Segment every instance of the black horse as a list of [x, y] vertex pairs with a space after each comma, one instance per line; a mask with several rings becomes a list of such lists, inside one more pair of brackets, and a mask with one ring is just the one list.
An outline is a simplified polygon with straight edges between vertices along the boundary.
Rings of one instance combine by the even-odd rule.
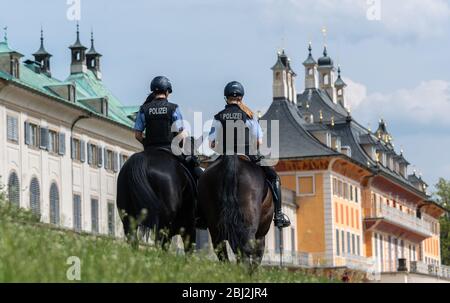
[[248, 262], [252, 265], [259, 265], [263, 257], [265, 245], [265, 236], [269, 231], [274, 211], [271, 192], [268, 187], [262, 168], [242, 157], [235, 155], [228, 155], [221, 157], [209, 167], [205, 171], [199, 181], [199, 207], [202, 214], [206, 219], [214, 247], [218, 252], [219, 259], [226, 260], [227, 256], [224, 247], [224, 240], [228, 241], [233, 251], [238, 256], [238, 260]]
[[151, 148], [146, 151], [134, 154], [126, 161], [118, 176], [117, 187], [117, 205], [124, 228], [125, 233], [129, 241], [136, 245], [138, 244], [138, 236], [137, 232], [139, 227], [145, 232], [155, 231], [156, 241], [164, 247], [167, 242], [173, 235], [182, 234], [186, 249], [190, 250], [195, 239], [195, 187], [188, 173], [175, 156], [168, 151], [160, 148]]

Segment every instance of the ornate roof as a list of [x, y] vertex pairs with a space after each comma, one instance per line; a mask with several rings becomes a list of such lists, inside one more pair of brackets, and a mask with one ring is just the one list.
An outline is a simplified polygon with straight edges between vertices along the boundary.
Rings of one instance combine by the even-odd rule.
[[262, 120], [268, 121], [267, 135], [269, 147], [271, 143], [271, 121], [275, 120], [279, 121], [279, 131], [280, 159], [286, 159], [308, 157], [330, 156], [339, 154], [324, 145], [311, 135], [304, 127], [306, 123], [301, 117], [295, 105], [284, 98], [276, 98], [272, 103], [269, 109], [261, 119]]

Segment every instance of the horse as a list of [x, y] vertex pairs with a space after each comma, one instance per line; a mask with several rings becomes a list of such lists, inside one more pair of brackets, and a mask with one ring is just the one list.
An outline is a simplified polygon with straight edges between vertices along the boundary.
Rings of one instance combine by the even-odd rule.
[[187, 250], [190, 251], [195, 240], [195, 206], [196, 192], [195, 183], [177, 158], [168, 151], [161, 148], [150, 148], [145, 151], [133, 154], [125, 163], [119, 173], [117, 184], [117, 205], [125, 234], [132, 245], [137, 246], [139, 242], [138, 229], [148, 236], [151, 230], [155, 232], [155, 241], [165, 247], [167, 243], [174, 235], [181, 234]]
[[262, 168], [239, 155], [223, 155], [205, 170], [199, 181], [198, 191], [199, 195], [198, 205], [200, 213], [204, 217], [211, 235], [213, 247], [218, 253], [219, 259], [223, 261], [228, 259], [224, 243], [228, 241], [232, 250], [237, 256], [238, 262], [243, 262], [257, 267], [261, 263], [265, 247], [265, 237], [270, 228], [274, 212], [274, 207], [272, 199], [272, 194], [266, 181]]

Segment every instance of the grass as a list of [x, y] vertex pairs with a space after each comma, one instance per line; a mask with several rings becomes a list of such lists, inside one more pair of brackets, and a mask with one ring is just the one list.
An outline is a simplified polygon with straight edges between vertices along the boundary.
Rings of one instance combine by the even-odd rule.
[[67, 259], [72, 256], [78, 257], [81, 262], [81, 282], [220, 282], [273, 282], [277, 283], [322, 282], [337, 282], [323, 276], [310, 274], [303, 271], [290, 272], [282, 269], [259, 268], [256, 273], [250, 276], [245, 268], [237, 265], [209, 261], [196, 254], [184, 257], [178, 256], [162, 250], [151, 247], [135, 250], [123, 241], [103, 236], [82, 235], [70, 231], [60, 230], [38, 222], [38, 218], [26, 210], [15, 208], [4, 202], [0, 202], [0, 282], [72, 282], [67, 279], [66, 273], [72, 264], [67, 265]]

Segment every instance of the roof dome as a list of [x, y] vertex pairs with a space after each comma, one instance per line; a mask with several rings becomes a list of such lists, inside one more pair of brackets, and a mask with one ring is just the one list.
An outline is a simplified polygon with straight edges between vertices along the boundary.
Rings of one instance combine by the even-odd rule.
[[326, 45], [324, 48], [323, 57], [319, 58], [318, 61], [318, 65], [321, 66], [332, 66], [334, 65], [333, 61], [327, 54], [327, 50]]

